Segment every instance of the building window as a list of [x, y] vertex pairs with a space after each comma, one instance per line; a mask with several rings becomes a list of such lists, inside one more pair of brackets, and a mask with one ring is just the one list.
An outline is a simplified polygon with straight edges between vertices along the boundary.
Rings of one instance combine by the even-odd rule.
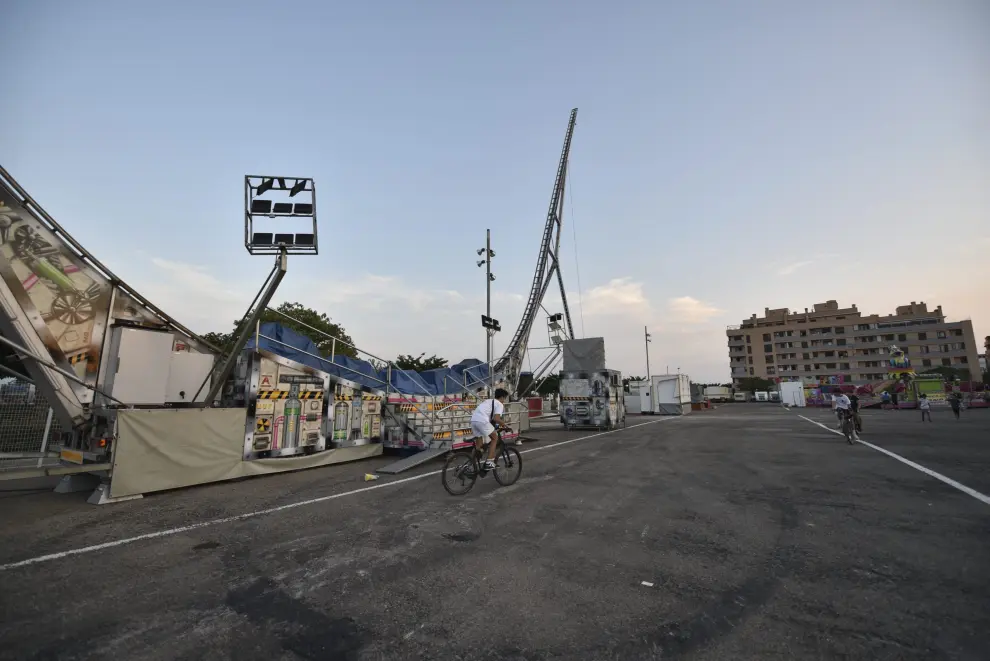
[[751, 343], [751, 336], [747, 335], [746, 338], [746, 343], [749, 344]]
[[752, 346], [747, 346], [747, 352], [748, 354], [752, 354]]
[[764, 352], [767, 353], [772, 353], [773, 347], [772, 349], [772, 344], [764, 344]]
[[774, 363], [774, 356], [769, 354], [765, 356], [765, 363], [770, 364]]
[[968, 358], [965, 356], [963, 356], [959, 358], [959, 363], [962, 364], [968, 364]]
[[836, 340], [836, 344], [839, 346], [846, 346], [847, 342], [844, 338], [842, 338]]
[[751, 355], [749, 358], [748, 356], [748, 364], [752, 365], [753, 363], [753, 359]]
[[802, 367], [804, 367], [804, 371], [809, 372], [812, 370], [811, 365], [807, 365], [807, 364]]
[[749, 375], [752, 376], [754, 375], [754, 368], [750, 367], [749, 370]]
[[951, 359], [949, 358], [942, 358], [941, 361], [943, 366], [947, 366], [951, 365]]
[[768, 367], [767, 370], [767, 374], [771, 375], [775, 374], [775, 368], [773, 367]]
[[944, 345], [940, 345], [940, 351], [943, 352], [949, 352], [950, 350], [950, 345], [946, 344], [942, 344]]
[[905, 334], [898, 334], [898, 341], [903, 342], [907, 341], [907, 335]]
[[926, 340], [927, 338], [927, 333], [921, 332], [922, 333], [918, 333], [918, 339], [921, 340]]
[[946, 332], [944, 331], [937, 331], [937, 337], [938, 339], [942, 339], [946, 338]]
[[802, 356], [803, 359], [807, 360], [811, 357], [809, 353], [803, 353]]
[[925, 359], [922, 361], [922, 365], [925, 367], [930, 367], [931, 365], [931, 360], [929, 359]]
[[768, 333], [764, 334], [763, 335], [763, 340], [764, 342], [768, 342], [771, 341], [771, 335]]

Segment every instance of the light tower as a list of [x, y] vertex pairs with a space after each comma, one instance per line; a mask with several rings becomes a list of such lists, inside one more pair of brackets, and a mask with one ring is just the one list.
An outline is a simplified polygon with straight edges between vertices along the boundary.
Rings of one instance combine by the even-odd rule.
[[246, 175], [245, 180], [244, 246], [251, 255], [276, 255], [275, 265], [249, 307], [236, 330], [236, 339], [218, 362], [199, 388], [193, 401], [198, 401], [199, 393], [210, 383], [210, 390], [203, 403], [206, 408], [213, 406], [249, 337], [256, 329], [264, 312], [287, 271], [288, 254], [318, 255], [318, 241], [315, 184], [311, 178]]

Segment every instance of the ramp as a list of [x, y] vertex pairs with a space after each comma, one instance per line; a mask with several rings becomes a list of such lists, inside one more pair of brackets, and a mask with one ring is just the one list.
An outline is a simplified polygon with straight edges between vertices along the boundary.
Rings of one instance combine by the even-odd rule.
[[383, 467], [376, 470], [377, 473], [388, 474], [397, 474], [425, 463], [431, 460], [439, 457], [449, 451], [445, 448], [439, 449], [430, 449], [418, 452], [410, 456]]

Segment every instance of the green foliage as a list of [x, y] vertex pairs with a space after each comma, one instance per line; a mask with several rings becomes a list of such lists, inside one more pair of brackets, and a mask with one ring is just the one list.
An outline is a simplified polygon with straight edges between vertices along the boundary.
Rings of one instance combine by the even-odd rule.
[[[354, 342], [342, 326], [331, 321], [330, 317], [307, 307], [297, 302], [286, 302], [275, 308], [280, 314], [267, 310], [262, 313], [261, 323], [276, 322], [301, 334], [312, 340], [323, 356], [342, 355], [357, 358], [358, 354], [353, 346]], [[243, 326], [243, 320], [234, 321], [232, 330], [228, 333], [212, 332], [203, 334], [202, 338], [226, 352]], [[287, 315], [290, 319], [282, 315]]]
[[395, 366], [403, 370], [424, 371], [446, 367], [448, 363], [448, 361], [435, 355], [424, 359], [425, 352], [417, 357], [410, 355], [399, 355], [394, 362]]
[[758, 377], [746, 377], [739, 379], [738, 389], [742, 391], [752, 392], [765, 391], [771, 390], [776, 384], [771, 380]]
[[537, 393], [542, 396], [545, 396], [558, 393], [560, 385], [559, 382], [559, 375], [556, 374], [552, 374], [543, 381], [537, 389]]

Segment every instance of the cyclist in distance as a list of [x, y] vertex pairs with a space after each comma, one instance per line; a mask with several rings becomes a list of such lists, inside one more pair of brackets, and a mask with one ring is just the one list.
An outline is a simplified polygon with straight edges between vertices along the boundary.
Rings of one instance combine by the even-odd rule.
[[497, 440], [496, 427], [504, 425], [502, 416], [504, 412], [504, 404], [509, 394], [505, 389], [500, 388], [495, 391], [493, 399], [487, 399], [477, 406], [471, 417], [471, 427], [476, 440], [476, 448], [481, 451], [485, 442], [489, 444], [488, 458], [483, 465], [483, 469], [490, 470], [495, 469], [495, 456], [497, 449]]

